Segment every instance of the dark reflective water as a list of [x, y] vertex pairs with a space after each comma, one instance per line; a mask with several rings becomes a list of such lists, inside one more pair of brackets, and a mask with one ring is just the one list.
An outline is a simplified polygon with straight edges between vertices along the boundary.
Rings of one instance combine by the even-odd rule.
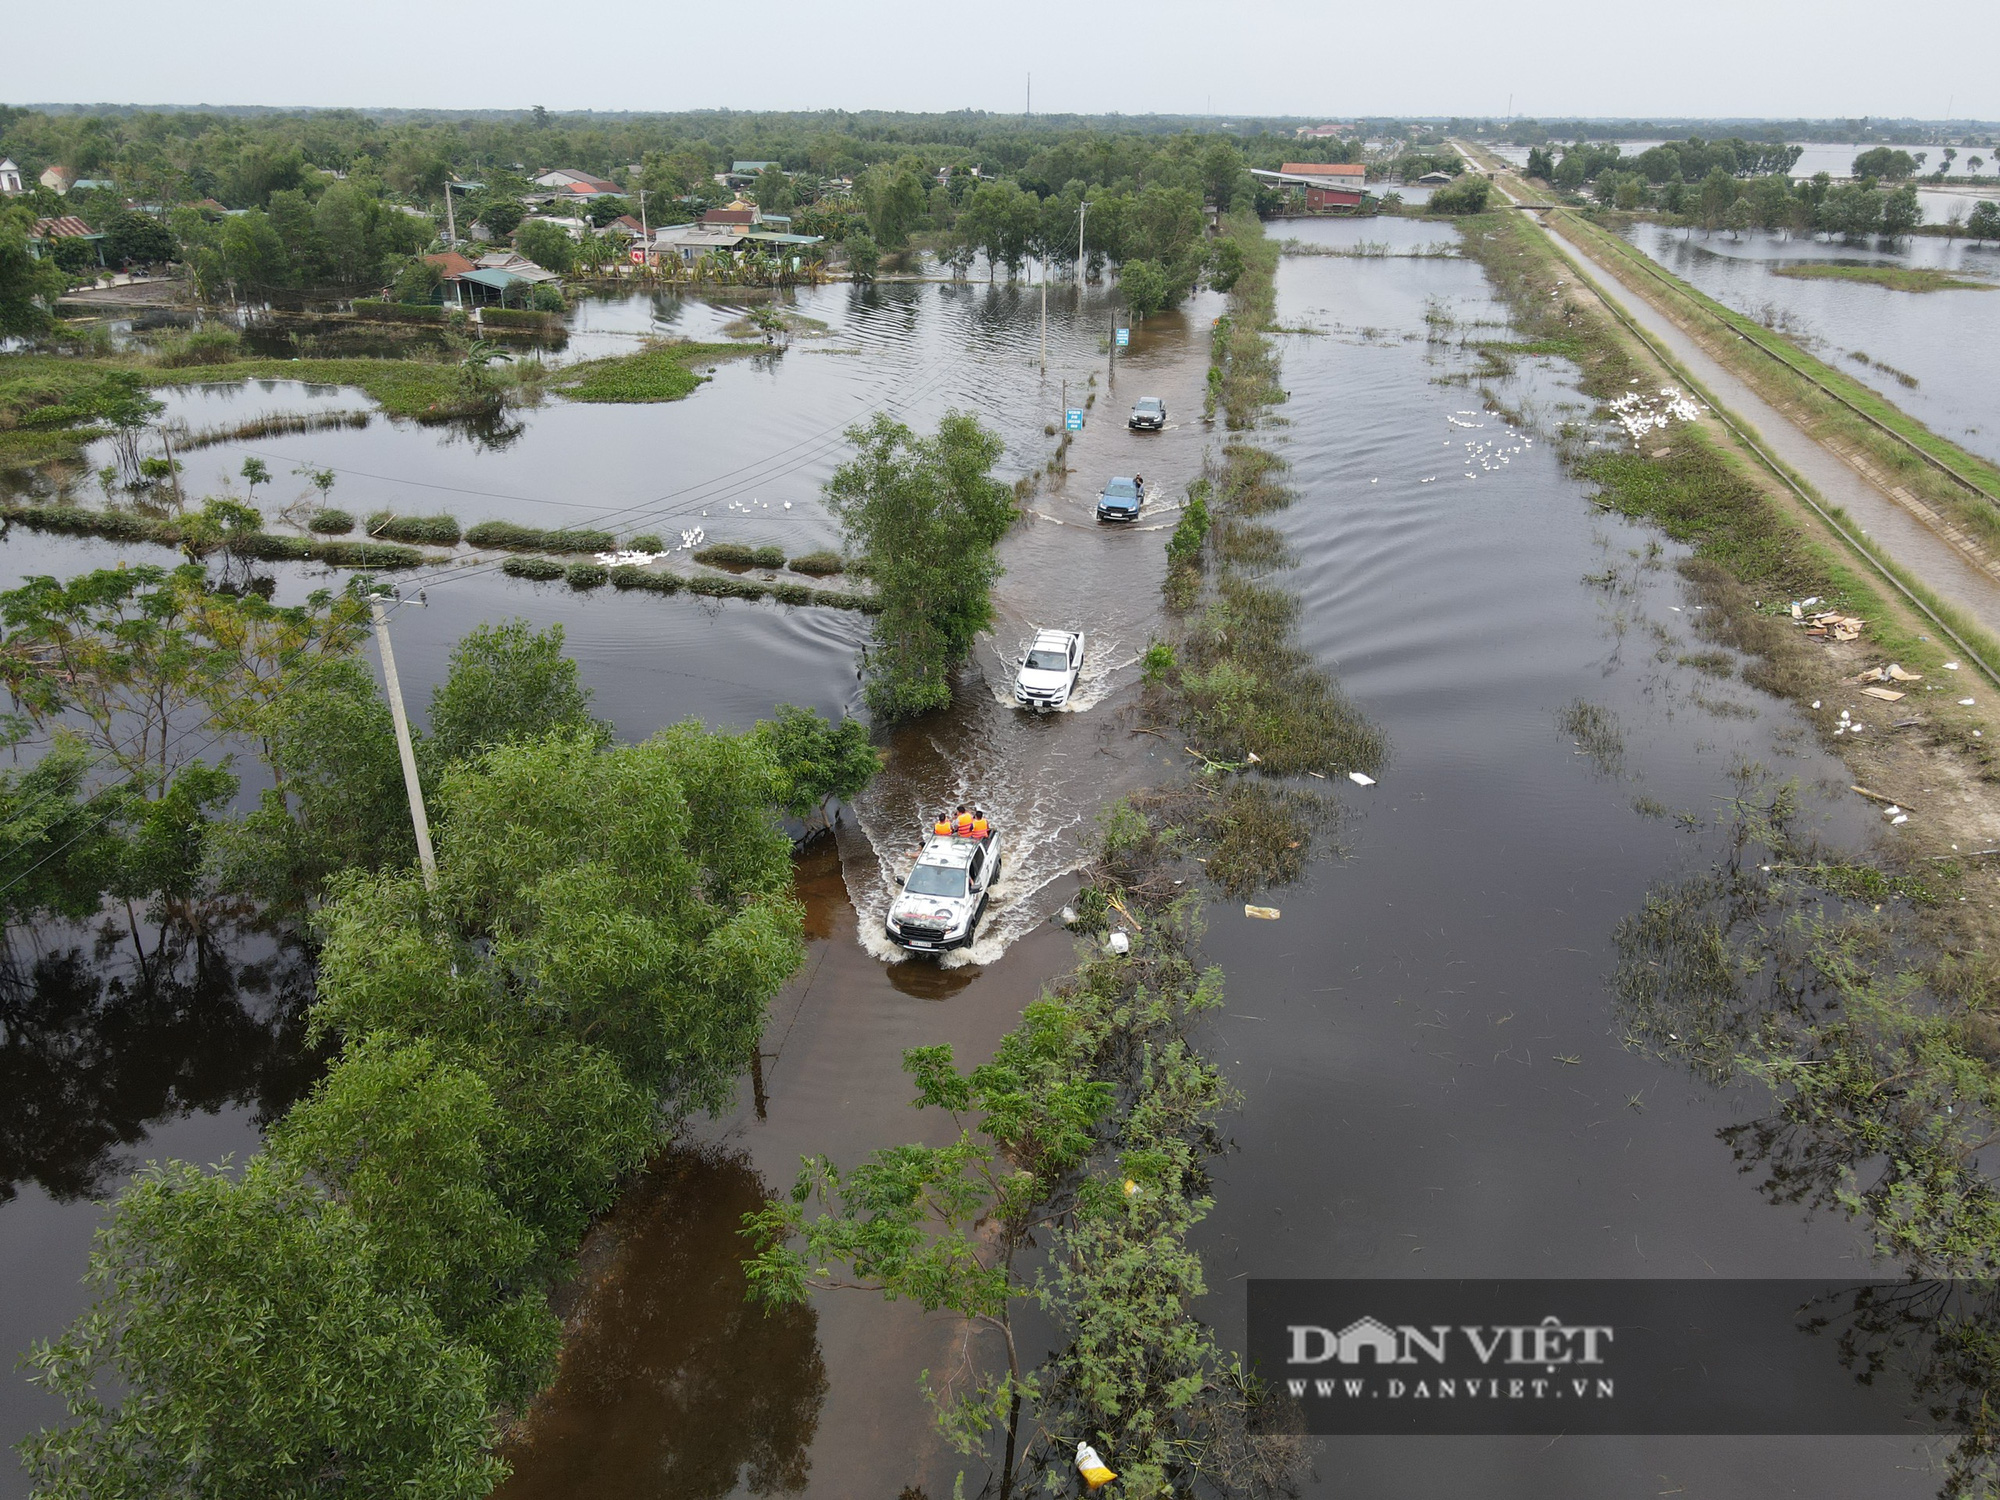
[[[1755, 233], [1736, 237], [1642, 223], [1631, 226], [1626, 236], [1656, 261], [1718, 301], [1799, 338], [1830, 364], [1874, 388], [1927, 426], [1989, 459], [2000, 461], [2000, 414], [1992, 395], [2000, 376], [2000, 246], [1914, 236], [1889, 249]], [[1984, 279], [1993, 289], [1914, 293], [1848, 281], [1798, 279], [1772, 275], [1773, 266], [1800, 263], [1874, 264], [1936, 269]]]

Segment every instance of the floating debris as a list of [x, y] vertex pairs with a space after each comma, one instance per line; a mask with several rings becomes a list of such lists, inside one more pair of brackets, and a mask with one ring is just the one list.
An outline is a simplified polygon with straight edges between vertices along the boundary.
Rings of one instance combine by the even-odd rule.
[[1247, 904], [1244, 906], [1245, 917], [1264, 920], [1280, 920], [1280, 909], [1275, 907]]
[[1357, 771], [1352, 771], [1348, 774], [1350, 780], [1359, 786], [1371, 786], [1376, 784], [1375, 779]]

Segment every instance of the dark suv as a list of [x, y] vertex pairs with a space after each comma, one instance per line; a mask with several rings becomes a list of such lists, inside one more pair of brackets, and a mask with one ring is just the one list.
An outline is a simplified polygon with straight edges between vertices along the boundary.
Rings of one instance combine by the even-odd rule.
[[1128, 428], [1135, 430], [1147, 429], [1156, 431], [1163, 430], [1167, 421], [1167, 409], [1160, 397], [1141, 397], [1135, 404], [1128, 420]]

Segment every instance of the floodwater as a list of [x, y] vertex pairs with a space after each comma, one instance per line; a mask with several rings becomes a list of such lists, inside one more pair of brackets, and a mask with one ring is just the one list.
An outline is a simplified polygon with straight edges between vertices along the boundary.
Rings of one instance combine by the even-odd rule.
[[[1842, 1276], [1864, 1269], [1854, 1228], [1764, 1203], [1716, 1133], [1766, 1107], [1756, 1090], [1706, 1088], [1675, 1066], [1626, 1050], [1606, 986], [1613, 928], [1657, 881], [1705, 865], [1722, 847], [1711, 818], [1751, 762], [1818, 788], [1837, 779], [1790, 709], [1679, 659], [1705, 649], [1670, 546], [1593, 509], [1541, 437], [1581, 403], [1560, 365], [1530, 360], [1496, 392], [1511, 420], [1465, 380], [1500, 314], [1472, 261], [1288, 257], [1279, 302], [1290, 397], [1267, 436], [1289, 457], [1299, 502], [1276, 519], [1297, 549], [1306, 641], [1390, 737], [1390, 762], [1374, 788], [1345, 787], [1347, 855], [1270, 898], [1282, 919], [1250, 923], [1234, 903], [1211, 908], [1207, 951], [1229, 974], [1214, 1052], [1244, 1095], [1202, 1240], [1212, 1293], [1202, 1310], [1234, 1344], [1253, 1276]], [[883, 778], [798, 864], [810, 935], [806, 966], [774, 1007], [758, 1067], [734, 1110], [665, 1154], [592, 1239], [561, 1379], [512, 1443], [509, 1499], [667, 1500], [739, 1494], [882, 1497], [914, 1484], [941, 1500], [962, 1468], [972, 1494], [986, 1471], [941, 1446], [916, 1383], [957, 1356], [953, 1324], [852, 1293], [773, 1319], [741, 1305], [740, 1215], [820, 1150], [847, 1164], [892, 1143], [949, 1139], [949, 1120], [908, 1110], [902, 1049], [945, 1041], [976, 1061], [1074, 953], [1049, 921], [1106, 800], [1185, 761], [1177, 741], [1131, 732], [1137, 657], [1154, 631], [1170, 506], [1220, 437], [1198, 421], [1212, 297], [1141, 327], [1111, 373], [1100, 293], [1051, 290], [1048, 381], [1038, 374], [1038, 301], [1028, 288], [976, 284], [803, 291], [796, 306], [828, 331], [775, 357], [722, 365], [702, 392], [670, 407], [543, 407], [503, 449], [390, 422], [196, 452], [196, 492], [254, 452], [282, 476], [296, 463], [339, 470], [333, 503], [640, 531], [702, 525], [711, 539], [778, 542], [794, 553], [835, 539], [816, 497], [853, 419], [886, 408], [921, 427], [948, 405], [972, 406], [1006, 438], [1008, 474], [1043, 468], [1066, 377], [1092, 419], [1003, 546], [996, 624], [948, 711], [894, 732]], [[744, 726], [781, 701], [855, 711], [865, 618], [837, 612], [526, 585], [478, 563], [435, 573], [394, 625], [405, 690], [421, 705], [466, 628], [510, 613], [562, 624], [601, 709], [628, 738], [687, 716]], [[1929, 1494], [1917, 1445], [1898, 1439], [1337, 1440], [1318, 1456], [1311, 1494], [1878, 1496]], [[980, 942], [961, 960], [893, 961], [877, 937], [886, 888], [931, 810], [980, 800], [1010, 837], [1007, 878]], [[33, 1192], [4, 1205], [12, 1348], [67, 1321], [95, 1208]], [[254, 1143], [256, 1091], [246, 1082], [183, 1108], [172, 1099], [119, 1115], [120, 1162], [163, 1151], [207, 1159]], [[1086, 629], [1092, 645], [1079, 711], [1036, 718], [1013, 709], [1006, 693], [1017, 644], [1041, 624]], [[14, 531], [6, 572], [72, 571], [144, 552]], [[1089, 518], [1099, 481], [1136, 470], [1164, 497], [1135, 527], [1113, 531]], [[1286, 225], [1285, 234], [1416, 249], [1438, 226], [1383, 220]], [[1624, 754], [1601, 765], [1572, 745], [1556, 716], [1581, 699], [1617, 716]], [[1164, 395], [1176, 425], [1157, 437], [1126, 433], [1121, 414], [1137, 395]], [[1874, 818], [1808, 792], [1833, 836], [1865, 841]], [[9, 1384], [3, 1413], [11, 1437], [50, 1417], [48, 1402]], [[284, 395], [182, 396], [191, 425], [223, 425], [216, 404]], [[281, 599], [325, 578], [286, 568]]]
[[[1932, 430], [1995, 462], [2000, 462], [2000, 417], [1991, 395], [2000, 380], [2000, 245], [1912, 236], [1889, 249], [1753, 232], [1738, 236], [1639, 223], [1626, 230], [1627, 238], [1654, 260], [1716, 300], [1802, 341], [1820, 358], [1877, 391]], [[1941, 270], [1984, 283], [1981, 288], [1914, 293], [1852, 281], [1796, 278], [1773, 274], [1778, 267], [1802, 264], [1875, 265]]]

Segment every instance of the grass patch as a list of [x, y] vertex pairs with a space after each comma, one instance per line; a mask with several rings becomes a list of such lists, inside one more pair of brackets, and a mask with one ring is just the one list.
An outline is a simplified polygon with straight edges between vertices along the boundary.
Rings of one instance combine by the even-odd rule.
[[550, 581], [563, 577], [565, 570], [564, 565], [551, 559], [540, 557], [508, 557], [501, 565], [503, 573], [509, 576], [536, 581]]
[[685, 343], [653, 346], [637, 353], [581, 362], [563, 371], [551, 381], [551, 388], [572, 401], [621, 404], [666, 402], [682, 399], [697, 389], [705, 377], [690, 366], [750, 352], [738, 345]]
[[603, 566], [593, 562], [576, 562], [568, 565], [564, 573], [565, 580], [572, 589], [582, 591], [602, 587], [608, 580], [608, 570]]
[[1579, 698], [1558, 712], [1557, 725], [1602, 773], [1615, 774], [1622, 766], [1624, 751], [1623, 733], [1615, 714], [1609, 709]]
[[1933, 269], [1883, 265], [1868, 266], [1819, 263], [1773, 266], [1772, 274], [1790, 279], [1849, 281], [1914, 293], [1928, 293], [1947, 290], [2000, 290], [1993, 282], [1969, 279]]
[[[20, 524], [36, 532], [76, 536], [93, 536], [120, 542], [142, 542], [167, 547], [180, 548], [186, 535], [180, 519], [120, 510], [98, 510], [76, 506], [0, 505], [0, 525]], [[383, 543], [312, 539], [257, 531], [232, 537], [226, 550], [241, 558], [270, 561], [318, 561], [334, 566], [391, 570], [421, 566], [428, 557], [414, 548]]]
[[345, 535], [353, 530], [356, 520], [351, 513], [337, 508], [325, 508], [312, 515], [308, 522], [308, 529], [317, 534], [331, 536]]

